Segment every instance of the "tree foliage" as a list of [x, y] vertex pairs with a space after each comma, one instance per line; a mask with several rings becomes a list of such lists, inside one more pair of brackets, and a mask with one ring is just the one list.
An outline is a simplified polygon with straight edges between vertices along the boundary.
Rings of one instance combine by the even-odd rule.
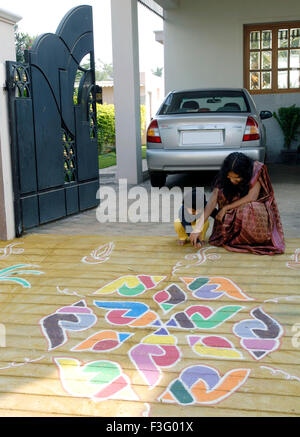
[[105, 63], [99, 59], [98, 60], [96, 64], [96, 81], [100, 81], [113, 80], [113, 65], [110, 63]]
[[16, 54], [16, 58], [17, 62], [23, 63], [25, 62], [24, 51], [26, 50], [30, 50], [32, 46], [34, 41], [37, 37], [36, 36], [32, 36], [27, 33], [23, 33], [18, 31], [18, 26], [16, 25], [14, 29], [15, 37]]
[[[103, 62], [99, 59], [96, 63], [95, 68], [95, 77], [96, 81], [100, 81], [113, 80], [113, 68], [112, 64], [107, 64]], [[78, 69], [78, 70], [76, 74], [76, 82], [79, 83], [84, 73], [85, 72]], [[89, 70], [91, 68], [90, 63], [91, 62], [84, 62], [79, 65], [85, 70]]]

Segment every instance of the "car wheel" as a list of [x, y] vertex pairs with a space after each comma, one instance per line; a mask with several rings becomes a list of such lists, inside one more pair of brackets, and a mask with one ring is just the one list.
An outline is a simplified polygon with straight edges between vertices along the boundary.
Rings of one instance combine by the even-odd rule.
[[150, 177], [151, 185], [154, 187], [158, 187], [160, 188], [164, 186], [165, 185], [167, 176], [166, 173], [162, 172], [150, 172]]

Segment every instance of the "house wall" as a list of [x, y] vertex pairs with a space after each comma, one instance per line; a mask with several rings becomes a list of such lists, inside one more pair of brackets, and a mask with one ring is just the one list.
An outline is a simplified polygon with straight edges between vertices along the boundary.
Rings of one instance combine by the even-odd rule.
[[[286, 0], [281, 2], [272, 0], [253, 0], [249, 2], [237, 0], [228, 0], [224, 2], [217, 0], [180, 0], [178, 8], [166, 10], [164, 25], [165, 51], [165, 83], [166, 93], [175, 89], [184, 89], [206, 87], [243, 87], [243, 59], [244, 40], [243, 25], [248, 24], [300, 20], [300, 13], [299, 0]], [[288, 106], [295, 103], [300, 107], [300, 93], [290, 93], [288, 94], [266, 95], [255, 95], [254, 100], [258, 108], [276, 111], [282, 106]], [[280, 150], [283, 144], [283, 135], [275, 119], [264, 121], [267, 131], [268, 161], [276, 161], [280, 160]]]
[[[147, 128], [152, 118], [155, 114], [159, 108], [163, 100], [164, 94], [164, 82], [163, 78], [158, 77], [154, 75], [150, 72], [140, 72], [140, 104], [146, 106], [146, 117], [145, 128], [143, 132], [142, 139], [142, 144], [146, 144], [146, 136]], [[103, 86], [100, 81], [96, 83], [102, 87], [102, 96], [103, 104], [110, 104], [114, 105], [114, 91], [113, 80], [110, 86]]]
[[22, 18], [0, 8], [0, 240], [12, 240], [15, 236], [14, 213], [14, 199], [12, 177], [12, 168], [10, 148], [10, 142], [9, 121], [7, 99], [7, 93], [5, 89], [6, 81], [6, 72], [5, 63], [7, 60], [14, 61], [16, 57], [14, 33], [14, 25]]
[[113, 87], [103, 87], [102, 92], [102, 96], [103, 104], [113, 105], [114, 103], [114, 91]]

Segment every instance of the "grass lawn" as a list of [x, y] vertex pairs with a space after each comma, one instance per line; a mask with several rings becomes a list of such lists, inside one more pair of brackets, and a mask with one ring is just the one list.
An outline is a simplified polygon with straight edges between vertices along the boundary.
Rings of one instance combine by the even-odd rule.
[[102, 169], [117, 165], [116, 164], [116, 153], [114, 152], [110, 152], [112, 153], [102, 154], [104, 155], [99, 155], [99, 169]]
[[[104, 169], [116, 165], [116, 153], [114, 152], [110, 152], [112, 153], [102, 154], [104, 155], [99, 155], [99, 169]], [[146, 145], [143, 145], [142, 148], [142, 158], [145, 159], [146, 159]]]

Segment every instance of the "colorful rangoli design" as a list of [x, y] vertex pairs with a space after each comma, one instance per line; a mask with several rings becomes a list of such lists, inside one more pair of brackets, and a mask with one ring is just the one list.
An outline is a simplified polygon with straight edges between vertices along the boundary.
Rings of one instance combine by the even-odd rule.
[[[167, 277], [161, 276], [138, 275], [121, 277], [93, 293], [104, 297], [115, 293], [123, 298], [119, 301], [111, 300], [94, 300], [95, 307], [103, 313], [99, 316], [109, 325], [120, 329], [104, 329], [90, 334], [88, 338], [72, 348], [72, 352], [79, 352], [105, 353], [115, 351], [127, 344], [128, 358], [137, 370], [143, 384], [150, 390], [158, 387], [162, 379], [163, 373], [178, 366], [183, 356], [177, 337], [171, 329], [187, 331], [185, 347], [190, 347], [196, 357], [231, 361], [244, 359], [242, 352], [224, 335], [192, 334], [191, 331], [211, 331], [227, 323], [246, 307], [239, 305], [227, 305], [214, 308], [204, 305], [192, 305], [179, 312], [174, 312], [177, 306], [186, 304], [190, 291], [194, 299], [216, 301], [223, 297], [237, 301], [246, 302], [254, 300], [245, 294], [232, 280], [222, 277], [186, 277], [180, 278], [187, 288], [187, 293], [177, 284], [173, 283], [160, 291], [154, 291]], [[118, 363], [108, 360], [83, 363], [77, 359], [68, 357], [53, 358], [57, 366], [63, 387], [70, 395], [92, 399], [97, 402], [109, 399], [139, 399], [131, 387], [131, 382]], [[158, 400], [164, 403], [173, 403], [181, 405], [215, 405], [233, 394], [247, 381], [251, 370], [242, 368], [232, 369], [222, 376], [219, 371], [208, 365], [197, 364], [189, 367], [173, 380]], [[258, 307], [251, 311], [252, 319], [240, 321], [234, 325], [233, 332], [240, 340], [240, 344], [257, 361], [279, 348], [283, 330], [280, 324]], [[43, 333], [48, 342], [49, 352], [67, 343], [69, 332], [84, 331], [93, 327], [98, 319], [92, 310], [88, 308], [84, 299], [74, 304], [60, 309], [39, 321]], [[133, 301], [129, 299], [147, 293], [148, 298], [158, 305], [164, 316], [173, 311], [168, 321], [164, 320], [148, 305], [140, 301]], [[145, 337], [136, 344], [133, 340], [136, 328], [156, 329], [153, 333]], [[16, 266], [14, 271], [20, 272], [20, 266]], [[121, 332], [121, 327], [126, 327], [126, 331]]]
[[232, 342], [223, 337], [217, 336], [199, 337], [201, 336], [188, 336], [188, 341], [194, 352], [198, 355], [203, 357], [221, 359], [243, 359], [243, 355], [238, 351], [237, 351]]
[[147, 291], [155, 288], [162, 281], [167, 278], [163, 276], [156, 276], [140, 275], [138, 276], [130, 276], [122, 277], [118, 279], [98, 290], [93, 294], [98, 295], [107, 295], [117, 293], [121, 296], [128, 297], [135, 297], [141, 295]]
[[124, 342], [135, 334], [129, 333], [118, 333], [120, 332], [105, 330], [107, 331], [102, 331], [95, 334], [90, 337], [89, 338], [72, 349], [72, 351], [84, 351], [99, 352], [103, 352], [112, 351], [117, 349], [122, 346]]
[[31, 288], [31, 283], [24, 279], [25, 278], [18, 277], [15, 275], [40, 275], [44, 274], [44, 272], [35, 270], [24, 270], [32, 267], [36, 268], [37, 266], [25, 264], [20, 264], [22, 265], [17, 265], [0, 270], [0, 281], [9, 282], [13, 282], [17, 284], [22, 286], [24, 288]]
[[148, 305], [142, 303], [136, 302], [125, 302], [121, 301], [119, 302], [115, 301], [109, 302], [101, 302], [95, 301], [94, 304], [99, 308], [104, 309], [109, 311], [105, 316], [107, 323], [114, 325], [121, 326], [127, 326], [144, 328], [150, 325], [158, 319], [160, 318], [155, 312], [151, 311]]
[[185, 278], [180, 278], [188, 287], [189, 290], [193, 292], [193, 296], [198, 299], [211, 300], [215, 300], [219, 299], [224, 295], [229, 298], [234, 300], [243, 301], [249, 301], [254, 300], [248, 296], [231, 280], [227, 278], [221, 277], [207, 277], [189, 278], [183, 277]]
[[165, 314], [169, 313], [171, 311], [177, 306], [184, 303], [187, 299], [187, 297], [185, 293], [178, 285], [174, 284], [173, 284], [164, 290], [157, 293], [154, 297], [155, 302], [159, 305]]
[[48, 351], [53, 350], [63, 345], [68, 341], [67, 332], [70, 331], [84, 331], [94, 326], [97, 322], [97, 318], [92, 311], [87, 307], [86, 302], [83, 300], [70, 306], [63, 307], [52, 314], [40, 320], [40, 324], [42, 331], [48, 342], [49, 347]]
[[241, 321], [234, 326], [233, 331], [241, 340], [241, 346], [249, 352], [255, 360], [260, 360], [280, 347], [280, 339], [283, 334], [283, 330], [281, 326], [277, 321], [266, 314], [262, 309], [258, 307], [252, 310], [251, 313], [253, 319]]
[[170, 335], [168, 331], [164, 329], [161, 329], [154, 334], [144, 338], [140, 344], [132, 348], [129, 353], [129, 357], [149, 387], [153, 389], [159, 382], [162, 375], [161, 368], [170, 368], [176, 365], [181, 360], [181, 352], [177, 345], [177, 340], [175, 336]]
[[87, 363], [81, 363], [78, 359], [59, 357], [61, 358], [54, 358], [54, 361], [58, 367], [60, 376], [61, 382], [66, 392], [75, 397], [90, 398], [94, 401], [98, 402], [110, 399], [115, 399], [138, 400], [137, 395], [132, 391], [129, 378], [123, 372], [121, 366], [117, 363], [110, 361], [98, 361]]
[[193, 405], [197, 404], [202, 405], [212, 405], [217, 403], [232, 395], [236, 391], [246, 382], [250, 374], [250, 369], [235, 369], [228, 372], [222, 377], [220, 375], [218, 371], [211, 367], [203, 365], [189, 367], [180, 374], [179, 378], [174, 380], [169, 386], [165, 393], [161, 396], [160, 401], [168, 403], [177, 403], [183, 405]]
[[194, 329], [209, 330], [214, 329], [218, 327], [230, 319], [240, 311], [244, 308], [241, 306], [225, 306], [217, 310], [213, 310], [213, 309], [207, 306], [192, 306], [183, 312], [178, 313], [174, 315], [171, 319], [166, 325], [168, 327], [179, 328], [189, 330]]

